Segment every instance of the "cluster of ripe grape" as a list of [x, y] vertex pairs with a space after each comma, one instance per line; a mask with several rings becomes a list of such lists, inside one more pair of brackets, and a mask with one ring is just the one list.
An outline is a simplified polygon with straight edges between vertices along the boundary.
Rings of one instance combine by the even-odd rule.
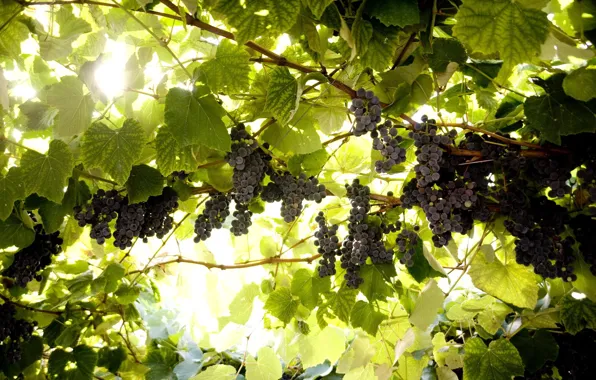
[[45, 268], [52, 263], [52, 257], [62, 251], [61, 245], [63, 241], [59, 236], [59, 232], [55, 232], [50, 234], [46, 234], [41, 224], [34, 225], [35, 237], [33, 243], [17, 252], [12, 263], [7, 269], [3, 271], [2, 275], [14, 279], [16, 285], [22, 287], [26, 287], [29, 282], [33, 280], [41, 281], [42, 277], [40, 273]]
[[509, 218], [505, 222], [505, 228], [516, 238], [515, 243], [516, 261], [520, 264], [528, 266], [532, 265], [535, 273], [547, 278], [561, 278], [565, 281], [574, 281], [578, 278], [573, 272], [573, 263], [575, 259], [573, 247], [575, 240], [570, 237], [562, 238], [561, 234], [565, 231], [565, 225], [569, 223], [569, 217], [567, 209], [544, 197], [540, 197], [527, 200], [520, 187], [514, 187], [512, 183], [507, 192], [501, 191], [500, 205], [502, 213], [506, 214]]
[[357, 178], [350, 184], [346, 184], [347, 195], [350, 200], [351, 206], [348, 227], [348, 235], [343, 241], [341, 249], [341, 267], [346, 270], [345, 277], [347, 287], [358, 288], [363, 281], [359, 274], [361, 266], [365, 264], [368, 257], [374, 263], [392, 263], [394, 253], [392, 249], [387, 249], [383, 242], [383, 227], [374, 224], [369, 222], [367, 216], [370, 210], [370, 188], [361, 184]]
[[315, 220], [318, 223], [318, 227], [314, 235], [315, 238], [314, 245], [318, 247], [318, 251], [322, 256], [319, 262], [318, 271], [320, 278], [333, 275], [337, 272], [335, 268], [336, 257], [341, 254], [338, 235], [337, 237], [338, 226], [336, 225], [328, 226], [323, 212], [319, 212]]
[[233, 167], [233, 175], [234, 199], [237, 203], [248, 203], [261, 192], [262, 188], [261, 184], [269, 168], [269, 163], [270, 157], [260, 149], [258, 144], [245, 129], [244, 125], [241, 124], [231, 129], [232, 146], [231, 152], [226, 155], [226, 159], [229, 165]]
[[301, 212], [303, 208], [303, 203], [305, 200], [312, 201], [319, 203], [326, 197], [326, 189], [324, 185], [320, 184], [315, 177], [311, 177], [307, 178], [305, 174], [301, 173], [298, 177], [296, 177], [287, 172], [280, 174], [273, 172], [270, 176], [272, 181], [266, 185], [261, 194], [261, 199], [266, 202], [274, 202], [281, 201], [281, 215], [285, 222], [289, 223], [295, 220]]
[[198, 217], [195, 222], [194, 231], [196, 235], [194, 239], [195, 242], [204, 241], [210, 237], [213, 230], [222, 228], [226, 218], [230, 215], [230, 197], [225, 194], [217, 192], [210, 195], [209, 199], [206, 201], [204, 210]]
[[349, 108], [350, 112], [354, 113], [355, 117], [355, 123], [353, 133], [356, 136], [361, 136], [369, 132], [375, 131], [377, 125], [381, 119], [381, 108], [379, 98], [371, 91], [367, 91], [361, 88], [356, 91], [357, 97], [352, 100], [352, 104]]
[[2, 355], [9, 364], [13, 364], [21, 360], [23, 343], [28, 342], [31, 338], [34, 330], [37, 325], [37, 322], [29, 322], [25, 320], [15, 318], [16, 310], [14, 305], [8, 302], [0, 305], [0, 319], [1, 323], [0, 332], [0, 355]]
[[416, 248], [420, 240], [419, 235], [415, 232], [418, 230], [418, 226], [414, 226], [414, 230], [405, 229], [400, 232], [396, 239], [397, 247], [402, 256], [399, 261], [402, 265], [406, 265], [408, 267], [414, 267], [414, 257], [416, 253]]
[[[156, 236], [161, 239], [173, 228], [173, 219], [171, 215], [178, 207], [178, 195], [171, 187], [165, 187], [160, 196], [151, 196], [147, 201], [133, 204], [129, 203], [128, 198], [121, 195], [115, 190], [105, 191], [100, 189], [93, 197], [90, 204], [84, 209], [78, 205], [75, 209], [75, 218], [81, 227], [91, 225], [90, 237], [96, 240], [98, 244], [104, 244], [107, 238], [114, 237], [114, 245], [120, 249], [125, 249], [132, 246], [134, 238], [140, 238], [146, 243], [149, 237]], [[109, 222], [116, 220], [114, 232], [110, 230]]]

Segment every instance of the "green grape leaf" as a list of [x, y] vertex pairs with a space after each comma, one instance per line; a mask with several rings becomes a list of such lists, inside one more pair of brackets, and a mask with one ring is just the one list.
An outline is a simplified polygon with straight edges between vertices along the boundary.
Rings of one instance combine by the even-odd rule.
[[568, 74], [563, 81], [563, 88], [566, 94], [575, 99], [586, 102], [596, 97], [596, 90], [594, 89], [596, 85], [596, 69], [583, 67]]
[[83, 161], [86, 167], [91, 168], [100, 168], [112, 177], [117, 183], [124, 183], [128, 178], [133, 165], [139, 158], [144, 147], [146, 139], [144, 130], [134, 119], [127, 119], [120, 129], [112, 129], [102, 123], [95, 123], [85, 132], [81, 149]]
[[277, 67], [271, 72], [266, 99], [265, 110], [271, 112], [280, 124], [284, 125], [290, 120], [297, 110], [302, 89], [298, 82], [290, 73], [286, 67]]
[[77, 77], [71, 76], [61, 77], [61, 81], [51, 86], [47, 92], [47, 103], [57, 109], [59, 114], [55, 117], [54, 130], [57, 137], [68, 137], [80, 134], [88, 128], [91, 123], [91, 119], [95, 104], [90, 94], [84, 94], [83, 89], [83, 84]]
[[539, 10], [525, 7], [518, 2], [513, 2], [509, 0], [465, 0], [456, 15], [456, 23], [453, 29], [453, 34], [465, 45], [475, 52], [487, 54], [499, 53], [501, 58], [504, 62], [504, 72], [509, 72], [517, 63], [530, 62], [534, 56], [540, 53], [540, 48], [547, 38], [550, 23], [547, 18], [547, 14]]
[[561, 302], [561, 319], [566, 330], [570, 333], [574, 335], [585, 328], [596, 330], [596, 303], [587, 298], [577, 300], [570, 296], [566, 296]]
[[259, 349], [256, 360], [251, 357], [248, 358], [246, 362], [246, 380], [277, 380], [281, 378], [283, 372], [281, 363], [272, 348], [268, 347], [264, 347]]
[[26, 120], [26, 129], [34, 131], [44, 130], [50, 127], [53, 123], [54, 119], [58, 112], [58, 110], [40, 102], [34, 102], [29, 100], [18, 107]]
[[0, 249], [6, 248], [12, 246], [16, 246], [20, 248], [26, 247], [33, 243], [35, 236], [35, 232], [29, 228], [20, 220], [16, 216], [12, 215], [4, 221], [0, 221]]
[[359, 291], [342, 286], [337, 292], [332, 294], [330, 302], [333, 313], [342, 321], [347, 323], [350, 319], [351, 312], [356, 302], [356, 297]]
[[524, 372], [523, 363], [518, 351], [512, 343], [505, 339], [500, 339], [492, 341], [487, 347], [481, 338], [475, 337], [467, 340], [464, 347], [465, 351], [464, 362], [464, 380], [509, 380], [514, 376], [522, 376]]
[[[57, 349], [52, 352], [48, 361], [48, 373], [52, 379], [69, 380], [92, 380], [93, 374], [98, 358], [98, 354], [90, 347], [85, 345], [79, 345], [70, 352], [65, 351], [62, 349]], [[75, 368], [71, 368], [74, 364]]]
[[545, 330], [537, 330], [531, 337], [527, 329], [525, 329], [520, 332], [511, 338], [511, 343], [516, 347], [520, 354], [526, 369], [528, 372], [533, 373], [542, 368], [549, 360], [554, 362], [558, 356], [559, 348], [556, 341], [553, 337], [551, 333]]
[[373, 29], [372, 24], [368, 21], [363, 19], [360, 13], [361, 6], [356, 16], [357, 17], [352, 26], [351, 32], [354, 39], [354, 43], [358, 54], [364, 54], [368, 48], [368, 44], [372, 37], [373, 33]]
[[254, 300], [259, 294], [259, 285], [252, 283], [244, 286], [236, 295], [229, 306], [230, 316], [230, 321], [239, 324], [245, 324], [249, 319], [252, 313]]
[[334, 0], [306, 0], [306, 2], [311, 11], [316, 19], [320, 19], [323, 14], [325, 10], [329, 5], [333, 3]]
[[434, 71], [441, 72], [445, 72], [449, 63], [454, 62], [461, 64], [465, 63], [467, 59], [467, 54], [463, 45], [457, 39], [449, 38], [451, 39], [443, 38], [434, 38], [432, 46], [433, 51], [428, 58], [430, 68]]
[[386, 315], [376, 310], [373, 305], [364, 301], [357, 301], [352, 309], [350, 316], [350, 323], [354, 328], [360, 327], [374, 337], [378, 330], [380, 323], [388, 317]]
[[293, 296], [290, 289], [286, 287], [279, 287], [270, 294], [264, 306], [267, 311], [284, 323], [289, 323], [296, 313], [298, 309], [299, 303]]
[[390, 28], [379, 25], [374, 25], [372, 37], [369, 42], [365, 53], [361, 55], [361, 62], [363, 66], [371, 68], [378, 71], [384, 71], [394, 62], [392, 62], [395, 52], [399, 45], [399, 41], [398, 30], [395, 28]]
[[249, 61], [250, 55], [243, 46], [239, 46], [225, 39], [218, 45], [215, 58], [207, 61], [200, 66], [200, 69], [206, 77], [206, 82], [214, 93], [225, 90], [232, 92], [241, 92], [247, 90], [249, 86], [250, 63]]
[[430, 324], [437, 318], [438, 311], [442, 306], [445, 296], [434, 280], [430, 280], [424, 287], [417, 300], [409, 319], [412, 324], [422, 330], [426, 330]]
[[152, 347], [147, 354], [143, 362], [150, 370], [145, 375], [146, 380], [173, 380], [177, 378], [173, 372], [174, 367], [178, 362], [177, 353], [171, 349], [169, 345], [161, 345], [161, 348]]
[[495, 258], [491, 263], [487, 262], [483, 255], [476, 255], [469, 271], [470, 276], [474, 285], [488, 294], [503, 301], [522, 308], [528, 308], [533, 309], [536, 304], [538, 296], [538, 285], [535, 280], [535, 276], [532, 269], [515, 263], [515, 260], [510, 260], [505, 264]]
[[595, 107], [590, 104], [578, 101], [570, 97], [562, 97], [547, 94], [547, 95], [529, 97], [524, 104], [524, 108], [528, 126], [540, 132], [543, 138], [556, 144], [561, 144], [561, 136], [570, 135], [585, 132], [592, 132], [596, 131], [596, 115], [593, 110]]
[[21, 60], [21, 42], [25, 41], [29, 36], [29, 31], [26, 25], [16, 17], [22, 12], [22, 6], [15, 2], [3, 1], [5, 2], [0, 3], [0, 25], [3, 25], [0, 29], [0, 56], [5, 56], [11, 59]]
[[365, 281], [360, 286], [361, 291], [370, 302], [374, 300], [384, 300], [393, 295], [393, 291], [391, 287], [388, 283], [389, 279], [389, 275], [381, 265], [366, 265], [361, 268], [360, 273], [361, 278]]
[[73, 15], [73, 10], [72, 5], [68, 5], [61, 6], [55, 13], [55, 21], [59, 24], [60, 28], [60, 37], [64, 39], [75, 39], [82, 34], [91, 32], [92, 30], [91, 25], [85, 21], [81, 18]]
[[146, 165], [138, 165], [132, 167], [126, 186], [130, 203], [138, 203], [146, 201], [151, 196], [157, 196], [162, 194], [164, 178], [158, 170]]
[[231, 140], [227, 130], [222, 120], [225, 112], [221, 106], [216, 100], [213, 95], [209, 94], [198, 97], [189, 91], [178, 88], [171, 88], [166, 97], [164, 121], [169, 127], [171, 132], [182, 147], [194, 144], [200, 144], [215, 149], [223, 151], [229, 151], [231, 146]]
[[97, 366], [106, 368], [113, 373], [117, 373], [121, 365], [127, 358], [127, 354], [123, 347], [120, 346], [116, 347], [106, 347], [101, 348], [98, 353], [98, 359]]
[[309, 154], [303, 155], [295, 155], [291, 157], [288, 161], [288, 168], [293, 175], [298, 176], [301, 172], [309, 176], [316, 176], [321, 172], [322, 168], [329, 158], [329, 155], [325, 149], [321, 149], [316, 151]]
[[47, 153], [43, 154], [30, 150], [26, 151], [21, 158], [21, 162], [22, 182], [27, 194], [35, 193], [57, 203], [62, 201], [64, 194], [64, 187], [66, 187], [74, 166], [74, 159], [68, 145], [60, 140], [52, 140]]
[[[319, 150], [322, 148], [320, 137], [313, 123], [310, 122], [311, 118], [307, 116], [301, 118], [297, 113], [288, 125], [282, 126], [278, 121], [267, 128], [263, 134], [263, 139], [277, 149], [285, 153], [304, 154], [309, 154]], [[295, 119], [299, 120], [295, 123]]]
[[64, 208], [62, 204], [58, 204], [48, 200], [44, 199], [38, 211], [42, 219], [44, 229], [47, 233], [51, 233], [57, 231], [61, 226], [63, 222], [65, 217], [70, 210]]
[[191, 380], [218, 380], [222, 379], [233, 378], [236, 374], [236, 369], [232, 366], [219, 364], [217, 365], [210, 366], [206, 368], [206, 369], [190, 379]]
[[141, 289], [137, 286], [128, 285], [124, 284], [120, 284], [118, 288], [114, 293], [115, 299], [119, 304], [124, 305], [128, 305], [136, 301], [140, 294]]
[[318, 305], [319, 294], [329, 291], [331, 283], [329, 277], [320, 278], [316, 272], [312, 273], [308, 270], [303, 268], [294, 273], [291, 284], [291, 293], [299, 297], [302, 304], [312, 310]]
[[[158, 131], [155, 139], [156, 155], [156, 163], [159, 170], [165, 177], [175, 171], [180, 170], [192, 171], [196, 169], [197, 164], [194, 151], [196, 146], [192, 145], [181, 148], [178, 142], [173, 135], [169, 126], [162, 126]], [[221, 172], [221, 168], [218, 167], [216, 171]], [[214, 186], [216, 185], [210, 182]]]
[[0, 176], [0, 221], [6, 220], [12, 212], [15, 200], [25, 199], [25, 189], [21, 181], [21, 170], [17, 167], [12, 167], [5, 176]]
[[409, 25], [418, 24], [420, 21], [420, 13], [417, 0], [386, 0], [384, 1], [368, 1], [366, 7], [366, 13], [382, 22], [385, 26], [395, 26], [404, 27]]
[[221, 0], [217, 2], [215, 10], [226, 17], [228, 24], [236, 29], [235, 38], [239, 44], [243, 44], [247, 41], [275, 33], [284, 32], [295, 24], [300, 8], [300, 0], [289, 0], [285, 1], [269, 0], [248, 0], [244, 1], [234, 0]]
[[[492, 79], [496, 78], [503, 65], [502, 62], [472, 62], [461, 68], [462, 72], [466, 75], [472, 77], [474, 83], [481, 87], [485, 88], [492, 84]], [[507, 96], [511, 95], [513, 93], [509, 93]], [[468, 91], [468, 89], [465, 91], [461, 91], [464, 92]]]

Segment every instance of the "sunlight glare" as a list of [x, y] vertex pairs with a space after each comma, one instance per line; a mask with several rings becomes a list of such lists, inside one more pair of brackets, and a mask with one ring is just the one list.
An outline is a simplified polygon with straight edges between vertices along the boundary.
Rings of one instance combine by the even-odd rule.
[[571, 295], [574, 299], [581, 300], [587, 297], [586, 296], [586, 295], [582, 293], [578, 292], [572, 292]]
[[37, 93], [31, 86], [25, 85], [18, 85], [14, 87], [11, 89], [12, 96], [21, 98], [24, 100], [28, 100], [33, 98], [36, 97]]
[[126, 61], [127, 61], [126, 44], [108, 39], [106, 50], [111, 52], [111, 56], [104, 59], [94, 73], [94, 77], [101, 91], [109, 98], [113, 98], [122, 94], [125, 89], [123, 88]]

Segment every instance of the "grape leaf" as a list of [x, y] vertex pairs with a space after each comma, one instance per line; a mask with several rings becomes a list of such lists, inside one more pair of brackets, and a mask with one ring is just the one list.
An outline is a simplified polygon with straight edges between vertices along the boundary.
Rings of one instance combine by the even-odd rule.
[[375, 336], [378, 330], [380, 323], [388, 317], [386, 315], [376, 310], [373, 305], [364, 301], [357, 301], [350, 314], [350, 322], [353, 327], [360, 327], [373, 336]]
[[66, 4], [68, 5], [61, 6], [55, 13], [55, 21], [59, 24], [60, 28], [60, 37], [64, 39], [70, 39], [73, 41], [82, 34], [92, 32], [91, 25], [82, 19], [82, 18], [74, 16], [72, 11], [73, 9], [72, 5]]
[[399, 364], [397, 372], [399, 378], [404, 379], [423, 379], [423, 372], [428, 363], [428, 356], [423, 356], [420, 360], [411, 353], [406, 353], [405, 355], [401, 356], [399, 360]]
[[225, 39], [218, 45], [215, 58], [208, 60], [200, 66], [200, 70], [203, 72], [207, 79], [206, 83], [208, 84], [212, 91], [217, 92], [225, 90], [232, 92], [241, 92], [249, 88], [250, 61], [249, 61], [250, 55], [243, 46], [239, 46]]
[[434, 321], [437, 316], [438, 309], [441, 308], [445, 297], [443, 293], [434, 280], [430, 280], [424, 287], [417, 300], [409, 319], [412, 324], [422, 330], [426, 330], [430, 324]]
[[20, 111], [24, 116], [26, 120], [26, 129], [35, 131], [48, 129], [53, 123], [54, 119], [58, 112], [58, 110], [40, 102], [27, 101], [19, 106]]
[[117, 183], [124, 183], [129, 176], [133, 164], [140, 156], [145, 144], [146, 139], [144, 129], [134, 120], [128, 118], [120, 129], [112, 129], [102, 123], [95, 123], [88, 129], [84, 135], [81, 150], [83, 161], [86, 167], [91, 168], [93, 167], [102, 169], [114, 179]]
[[561, 319], [567, 331], [574, 335], [583, 329], [588, 328], [596, 330], [596, 303], [587, 298], [577, 300], [570, 296], [566, 296], [561, 302]]
[[393, 291], [391, 287], [387, 282], [389, 281], [390, 274], [384, 272], [383, 266], [379, 265], [364, 265], [360, 271], [360, 276], [364, 281], [360, 287], [361, 292], [365, 295], [367, 299], [371, 302], [378, 299], [383, 300], [393, 295]]
[[341, 320], [347, 323], [350, 318], [350, 314], [356, 302], [356, 297], [359, 291], [342, 286], [336, 293], [332, 293], [330, 302], [333, 313]]
[[586, 102], [596, 97], [596, 92], [595, 88], [596, 84], [596, 69], [584, 67], [574, 71], [565, 77], [563, 83], [563, 87], [566, 94], [575, 99]]
[[246, 362], [246, 380], [278, 380], [282, 375], [282, 367], [280, 362], [272, 348], [268, 347], [264, 347], [258, 350], [257, 361], [251, 357], [249, 357]]
[[311, 11], [316, 19], [320, 19], [323, 14], [325, 10], [329, 5], [333, 3], [334, 0], [305, 0], [308, 5]]
[[299, 303], [292, 294], [289, 288], [285, 287], [279, 287], [270, 294], [265, 304], [264, 308], [281, 321], [285, 323], [289, 323], [296, 313], [298, 309]]
[[[268, 127], [263, 134], [263, 139], [277, 149], [285, 153], [304, 154], [309, 154], [319, 150], [322, 148], [320, 137], [310, 117], [301, 117], [297, 113], [290, 123], [282, 126], [278, 121]], [[295, 123], [295, 119], [301, 119]]]
[[266, 99], [265, 110], [271, 112], [281, 125], [285, 125], [290, 120], [297, 110], [302, 89], [298, 82], [290, 73], [286, 67], [277, 67], [271, 72]]
[[57, 203], [61, 203], [64, 193], [64, 189], [72, 172], [74, 165], [74, 158], [67, 144], [60, 140], [51, 140], [47, 154], [43, 155], [35, 151], [29, 150], [24, 153], [21, 159], [22, 182], [27, 194], [35, 193]]
[[68, 137], [80, 134], [88, 128], [91, 123], [91, 119], [95, 104], [90, 94], [84, 94], [83, 89], [83, 84], [77, 77], [71, 76], [61, 77], [61, 81], [51, 86], [47, 92], [47, 103], [57, 109], [58, 113], [55, 119], [54, 128], [55, 134], [60, 137]]
[[16, 246], [20, 248], [26, 247], [33, 243], [35, 236], [35, 232], [27, 227], [23, 222], [13, 215], [12, 215], [4, 221], [0, 221], [0, 249], [6, 248], [12, 246]]
[[465, 63], [467, 59], [467, 54], [463, 45], [457, 39], [449, 38], [451, 39], [443, 38], [434, 38], [432, 46], [433, 52], [429, 56], [429, 66], [434, 71], [441, 72], [445, 72], [449, 63], [454, 62], [461, 64]]
[[137, 203], [146, 201], [151, 196], [157, 196], [162, 194], [164, 178], [158, 170], [146, 165], [138, 165], [132, 167], [126, 186], [130, 203]]
[[363, 19], [362, 16], [361, 10], [364, 4], [360, 6], [356, 15], [356, 19], [353, 24], [351, 32], [354, 39], [357, 54], [364, 54], [368, 48], [368, 44], [371, 38], [372, 38], [373, 30], [372, 24], [368, 21]]
[[97, 364], [98, 366], [107, 368], [111, 373], [117, 373], [122, 363], [126, 360], [127, 356], [126, 352], [122, 346], [115, 347], [115, 348], [106, 346], [101, 348], [98, 353], [98, 360]]
[[10, 215], [13, 209], [14, 201], [25, 198], [25, 189], [21, 182], [21, 170], [17, 167], [12, 167], [5, 176], [0, 176], [0, 220], [2, 221], [7, 219]]
[[505, 339], [500, 339], [492, 341], [487, 347], [481, 338], [475, 337], [467, 340], [464, 347], [465, 351], [464, 362], [464, 380], [484, 380], [488, 379], [495, 380], [509, 380], [514, 376], [522, 376], [524, 372], [523, 363], [518, 351], [512, 343]]
[[221, 106], [211, 94], [204, 95], [199, 97], [189, 91], [179, 88], [171, 88], [166, 96], [165, 113], [165, 122], [170, 128], [171, 132], [182, 147], [194, 144], [199, 144], [219, 150], [224, 151], [229, 151], [231, 146], [231, 140], [226, 128], [221, 118], [226, 114]]
[[532, 269], [526, 267], [518, 264], [511, 260], [505, 264], [495, 258], [491, 263], [487, 262], [483, 255], [476, 255], [471, 267], [469, 273], [473, 283], [476, 287], [501, 300], [519, 307], [532, 309], [536, 304], [538, 293], [538, 286], [535, 280], [535, 276]]
[[44, 348], [42, 339], [39, 337], [34, 335], [28, 340], [22, 342], [20, 347], [22, 352], [20, 358], [17, 362], [9, 364], [6, 359], [9, 358], [3, 354], [0, 358], [0, 367], [6, 376], [11, 377], [18, 377], [20, 373], [27, 372], [26, 369], [34, 363], [42, 358]]
[[[62, 349], [57, 349], [52, 352], [48, 361], [48, 373], [52, 379], [76, 380], [92, 380], [93, 374], [98, 358], [98, 354], [90, 347], [85, 345], [79, 345], [70, 352], [65, 351]], [[74, 362], [75, 368], [70, 368]]]
[[382, 25], [375, 24], [373, 27], [373, 33], [365, 53], [361, 55], [361, 62], [363, 66], [371, 68], [378, 71], [383, 71], [391, 64], [396, 50], [399, 44], [399, 39], [398, 30], [395, 28], [389, 28]]
[[230, 316], [230, 321], [239, 324], [245, 324], [250, 318], [253, 308], [253, 301], [259, 294], [259, 285], [252, 283], [251, 284], [245, 285], [236, 295], [229, 306]]
[[331, 283], [329, 277], [320, 278], [317, 273], [312, 273], [306, 269], [302, 268], [294, 273], [291, 284], [291, 292], [299, 297], [302, 304], [312, 310], [318, 305], [319, 294], [325, 293], [329, 291]]
[[345, 340], [344, 331], [335, 327], [329, 326], [317, 334], [313, 333], [309, 334], [306, 338], [301, 340], [299, 346], [299, 351], [302, 363], [305, 368], [312, 367], [328, 360], [329, 362], [334, 363], [337, 361], [345, 350]]
[[147, 354], [143, 362], [150, 370], [145, 375], [146, 380], [173, 380], [176, 378], [172, 370], [172, 369], [178, 362], [178, 355], [174, 350], [170, 348], [171, 346], [162, 345], [158, 348], [156, 347], [152, 347]]
[[583, 132], [592, 132], [596, 131], [596, 115], [593, 110], [595, 107], [591, 104], [578, 101], [570, 97], [563, 97], [547, 94], [540, 96], [534, 96], [527, 98], [524, 107], [528, 127], [540, 131], [543, 138], [556, 144], [561, 144], [561, 136], [576, 134]]
[[219, 364], [217, 365], [209, 366], [203, 371], [190, 379], [193, 380], [217, 380], [229, 378], [233, 378], [236, 374], [236, 369], [229, 365], [223, 365]]
[[404, 27], [410, 25], [416, 24], [420, 22], [420, 12], [418, 8], [418, 1], [414, 0], [387, 0], [383, 1], [371, 1], [367, 2], [366, 11], [369, 15], [376, 18], [387, 26], [395, 26]]
[[509, 0], [465, 0], [456, 15], [456, 23], [453, 29], [453, 34], [465, 45], [475, 52], [487, 54], [499, 53], [501, 58], [504, 62], [504, 71], [508, 73], [512, 67], [519, 63], [531, 61], [533, 57], [540, 52], [540, 47], [547, 37], [549, 24], [546, 13], [539, 10], [525, 7], [518, 2], [513, 2]]
[[193, 171], [196, 167], [196, 161], [193, 154], [193, 146], [189, 146], [181, 148], [168, 126], [159, 127], [155, 141], [156, 151], [156, 161], [158, 168], [163, 175], [166, 176], [177, 170], [182, 170]]
[[244, 1], [236, 0], [220, 0], [216, 5], [215, 10], [226, 17], [228, 24], [236, 29], [235, 38], [239, 44], [244, 44], [246, 41], [275, 33], [284, 32], [295, 24], [300, 8], [300, 0], [287, 0], [283, 1], [271, 0], [248, 0]]
[[21, 42], [25, 41], [29, 36], [29, 32], [26, 25], [19, 20], [19, 18], [15, 16], [22, 12], [22, 6], [16, 2], [3, 1], [0, 5], [0, 25], [3, 25], [0, 29], [0, 56], [5, 56], [11, 59], [21, 60]]
[[516, 347], [520, 354], [525, 366], [525, 368], [528, 372], [533, 373], [544, 366], [549, 360], [554, 362], [558, 356], [559, 348], [556, 341], [553, 337], [551, 333], [545, 330], [537, 330], [532, 337], [526, 329], [512, 337], [510, 341]]

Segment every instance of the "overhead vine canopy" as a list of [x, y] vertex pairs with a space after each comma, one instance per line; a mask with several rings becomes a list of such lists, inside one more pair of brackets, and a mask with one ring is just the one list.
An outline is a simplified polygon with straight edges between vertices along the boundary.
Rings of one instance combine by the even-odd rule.
[[288, 380], [293, 379], [593, 379], [596, 335], [596, 62], [596, 2], [585, 0], [98, 0], [0, 1], [0, 379]]

